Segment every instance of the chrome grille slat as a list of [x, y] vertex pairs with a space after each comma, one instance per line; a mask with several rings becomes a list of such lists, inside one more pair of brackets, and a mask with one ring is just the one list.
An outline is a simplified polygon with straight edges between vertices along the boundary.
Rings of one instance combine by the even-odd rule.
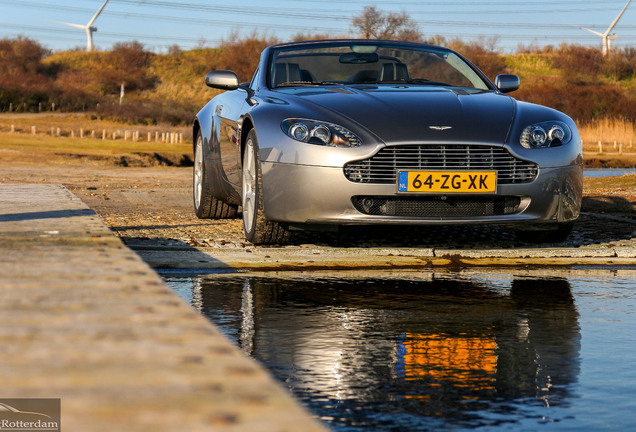
[[397, 170], [417, 170], [436, 169], [459, 170], [497, 170], [498, 184], [505, 184], [524, 183], [533, 181], [539, 172], [536, 164], [518, 159], [513, 156], [504, 148], [491, 146], [459, 145], [404, 145], [385, 147], [368, 159], [347, 163], [344, 168], [345, 175], [351, 182], [368, 183], [395, 183]]

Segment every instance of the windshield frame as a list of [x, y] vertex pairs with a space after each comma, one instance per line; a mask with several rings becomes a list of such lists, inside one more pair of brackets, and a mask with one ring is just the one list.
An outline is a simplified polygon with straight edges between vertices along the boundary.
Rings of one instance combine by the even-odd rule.
[[[370, 82], [365, 85], [435, 85], [449, 87], [456, 87], [498, 91], [486, 75], [469, 60], [460, 54], [447, 48], [429, 44], [410, 42], [375, 40], [340, 39], [338, 40], [323, 40], [289, 43], [270, 46], [264, 51], [261, 60], [263, 64], [261, 71], [261, 78], [263, 87], [273, 90], [298, 86], [309, 86], [332, 85], [346, 86], [359, 84], [359, 83], [336, 80], [295, 81], [291, 82], [285, 81], [285, 85], [274, 85], [274, 65], [277, 59], [283, 56], [291, 56], [293, 52], [298, 52], [297, 56], [301, 56], [303, 50], [317, 50], [329, 48], [334, 48], [334, 53], [324, 53], [324, 55], [336, 55], [335, 49], [342, 48], [350, 48], [354, 46], [358, 50], [367, 52], [375, 47], [393, 49], [421, 51], [441, 56], [452, 56], [454, 62], [445, 62], [452, 67], [466, 79], [471, 82], [472, 86], [451, 84], [440, 82], [426, 83], [422, 81], [399, 81]], [[390, 60], [399, 64], [400, 59], [394, 58]], [[470, 78], [478, 80], [477, 84]], [[382, 56], [381, 58], [387, 59], [390, 57]], [[304, 55], [310, 56], [312, 54], [306, 53]], [[455, 67], [461, 64], [461, 68]], [[466, 76], [472, 73], [472, 77]]]

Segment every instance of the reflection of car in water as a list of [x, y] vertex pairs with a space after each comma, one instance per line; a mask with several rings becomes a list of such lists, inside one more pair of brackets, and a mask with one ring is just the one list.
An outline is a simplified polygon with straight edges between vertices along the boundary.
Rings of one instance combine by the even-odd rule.
[[[454, 331], [452, 324], [439, 326], [433, 331], [415, 333], [406, 331], [397, 338], [394, 377], [408, 381], [418, 381], [438, 389], [424, 395], [429, 398], [433, 392], [438, 398], [452, 388], [453, 393], [466, 393], [463, 397], [474, 399], [505, 396], [510, 398], [535, 397], [544, 398], [545, 403], [550, 403], [549, 399], [556, 396], [561, 397], [562, 386], [575, 382], [579, 370], [577, 359], [580, 346], [577, 316], [567, 281], [559, 279], [548, 280], [515, 279], [509, 297], [502, 297], [486, 310], [480, 308], [482, 312], [489, 312], [488, 324], [469, 330]], [[418, 397], [417, 392], [404, 397]]]
[[404, 333], [397, 341], [395, 373], [397, 378], [407, 380], [429, 379], [438, 382], [452, 382], [454, 386], [463, 387], [469, 387], [475, 390], [494, 390], [495, 375], [497, 368], [497, 344], [494, 337], [489, 335], [452, 337], [442, 334], [422, 334]]
[[338, 401], [382, 412], [395, 409], [418, 416], [437, 416], [459, 419], [475, 416], [475, 412], [525, 400], [536, 406], [567, 405], [570, 385], [576, 382], [579, 371], [580, 337], [577, 314], [568, 282], [562, 279], [514, 279], [508, 287], [494, 286], [482, 281], [452, 280], [443, 275], [430, 280], [350, 279], [308, 280], [303, 279], [223, 278], [203, 282], [196, 296], [203, 313], [211, 317], [248, 352], [266, 364], [289, 388], [308, 401], [313, 410], [333, 416], [321, 410], [322, 404], [348, 412]]

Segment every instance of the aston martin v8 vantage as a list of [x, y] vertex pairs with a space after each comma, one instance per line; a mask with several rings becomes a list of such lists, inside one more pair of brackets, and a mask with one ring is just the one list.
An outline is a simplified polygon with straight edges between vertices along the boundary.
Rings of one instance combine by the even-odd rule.
[[277, 244], [287, 241], [290, 229], [327, 225], [368, 224], [501, 224], [515, 229], [523, 240], [562, 241], [567, 237], [580, 212], [583, 179], [581, 140], [575, 123], [567, 115], [547, 107], [521, 102], [506, 94], [519, 88], [519, 77], [507, 74], [498, 75], [492, 83], [472, 62], [450, 49], [426, 44], [373, 40], [332, 40], [278, 44], [265, 49], [250, 83], [241, 83], [233, 71], [212, 71], [204, 78], [208, 86], [226, 91], [212, 98], [196, 116], [193, 127], [194, 167], [194, 211], [199, 218], [230, 218], [242, 210], [246, 239], [255, 244]]

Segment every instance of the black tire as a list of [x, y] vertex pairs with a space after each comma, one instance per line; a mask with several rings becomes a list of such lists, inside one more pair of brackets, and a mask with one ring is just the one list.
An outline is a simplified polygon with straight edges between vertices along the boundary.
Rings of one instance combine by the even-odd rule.
[[237, 206], [230, 205], [214, 197], [211, 192], [209, 184], [209, 172], [203, 157], [203, 141], [201, 133], [199, 131], [195, 143], [194, 166], [193, 171], [193, 198], [194, 210], [197, 217], [201, 219], [224, 219], [235, 218], [237, 215]]
[[572, 231], [574, 224], [573, 222], [568, 222], [566, 223], [559, 223], [556, 229], [552, 230], [536, 231], [538, 230], [516, 231], [515, 234], [517, 239], [522, 242], [535, 244], [542, 243], [560, 243], [566, 240]]
[[242, 175], [242, 193], [243, 217], [246, 240], [256, 245], [272, 245], [289, 243], [290, 235], [286, 225], [278, 222], [267, 220], [264, 211], [263, 186], [260, 162], [260, 153], [255, 131], [251, 130], [247, 137], [243, 158]]

